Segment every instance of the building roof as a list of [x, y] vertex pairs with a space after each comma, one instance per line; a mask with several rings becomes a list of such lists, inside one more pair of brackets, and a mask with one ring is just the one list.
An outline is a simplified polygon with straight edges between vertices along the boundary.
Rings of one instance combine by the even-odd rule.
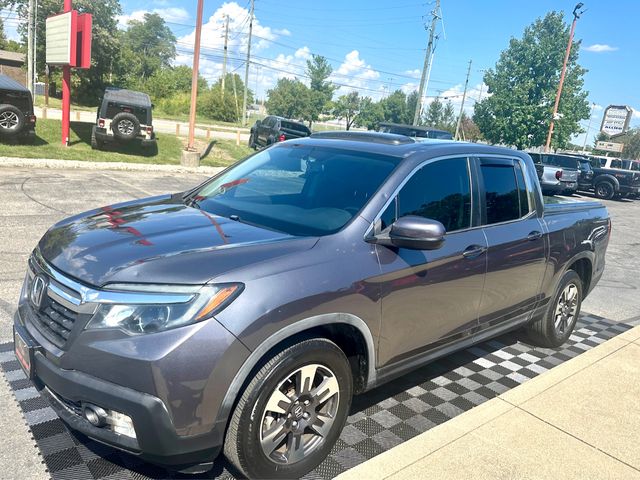
[[0, 60], [6, 60], [10, 61], [15, 62], [25, 63], [25, 54], [23, 53], [8, 51], [4, 50], [0, 50]]

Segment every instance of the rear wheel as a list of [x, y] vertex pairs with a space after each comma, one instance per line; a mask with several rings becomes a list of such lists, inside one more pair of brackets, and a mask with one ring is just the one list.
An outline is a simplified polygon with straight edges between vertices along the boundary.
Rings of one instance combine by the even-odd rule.
[[14, 136], [21, 132], [25, 123], [25, 118], [22, 112], [16, 107], [12, 105], [6, 104], [4, 105], [0, 105], [0, 133], [9, 136]]
[[311, 339], [295, 344], [272, 357], [256, 374], [245, 390], [234, 411], [227, 433], [224, 446], [225, 456], [248, 478], [299, 478], [312, 470], [323, 461], [342, 431], [351, 404], [352, 390], [352, 374], [347, 358], [337, 345], [327, 339]]
[[544, 317], [530, 325], [527, 330], [530, 338], [536, 344], [543, 347], [555, 348], [564, 344], [572, 333], [579, 315], [583, 296], [583, 285], [579, 276], [574, 270], [568, 270], [561, 279], [554, 297], [547, 310]]
[[613, 184], [609, 181], [603, 180], [605, 181], [598, 182], [595, 186], [595, 194], [597, 198], [604, 199], [608, 200], [613, 198], [615, 194], [615, 188]]
[[137, 137], [140, 131], [140, 123], [136, 116], [131, 113], [126, 112], [122, 112], [115, 115], [112, 121], [111, 127], [115, 137], [122, 141], [130, 141]]

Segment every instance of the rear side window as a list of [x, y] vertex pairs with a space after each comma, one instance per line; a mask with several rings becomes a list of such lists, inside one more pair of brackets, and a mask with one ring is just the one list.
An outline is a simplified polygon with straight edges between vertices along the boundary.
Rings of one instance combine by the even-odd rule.
[[510, 221], [521, 217], [521, 198], [514, 166], [511, 162], [499, 163], [488, 162], [481, 164], [481, 173], [485, 191], [486, 219], [486, 224], [492, 224]]
[[622, 166], [622, 161], [620, 160], [612, 160], [611, 163], [610, 168], [613, 168], [620, 169], [624, 166]]
[[294, 122], [285, 121], [281, 121], [281, 128], [284, 129], [292, 130], [302, 132], [309, 134], [310, 134], [310, 130], [305, 126], [301, 124]]
[[403, 187], [395, 200], [389, 206], [381, 217], [383, 230], [398, 218], [410, 215], [420, 216], [441, 222], [448, 232], [469, 228], [471, 224], [471, 206], [470, 181], [467, 158], [442, 159], [426, 165], [415, 173]]

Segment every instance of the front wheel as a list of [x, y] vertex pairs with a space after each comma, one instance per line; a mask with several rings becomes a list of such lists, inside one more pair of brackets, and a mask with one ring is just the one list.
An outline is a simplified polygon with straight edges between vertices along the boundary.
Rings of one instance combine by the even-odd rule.
[[314, 469], [325, 459], [341, 432], [347, 417], [352, 397], [352, 374], [347, 358], [336, 344], [326, 339], [309, 339], [285, 349], [266, 362], [246, 388], [234, 411], [226, 436], [224, 448], [225, 456], [248, 478], [299, 478]]
[[573, 331], [579, 315], [583, 296], [583, 285], [579, 276], [574, 270], [568, 270], [561, 279], [555, 295], [546, 312], [544, 317], [530, 325], [527, 330], [532, 341], [539, 346], [551, 348], [557, 348], [567, 341]]

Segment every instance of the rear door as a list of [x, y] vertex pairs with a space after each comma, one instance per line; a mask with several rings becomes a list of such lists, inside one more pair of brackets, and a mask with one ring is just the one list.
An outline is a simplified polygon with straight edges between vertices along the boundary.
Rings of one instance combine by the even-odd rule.
[[512, 323], [515, 324], [527, 318], [537, 302], [546, 265], [547, 234], [537, 213], [533, 187], [527, 179], [531, 178], [525, 171], [525, 164], [520, 159], [502, 158], [478, 158], [475, 163], [480, 190], [482, 223], [488, 246], [485, 285], [479, 311], [479, 320], [481, 329]]
[[388, 227], [398, 218], [409, 215], [416, 215], [440, 221], [447, 230], [445, 243], [437, 250], [416, 250], [376, 246], [381, 266], [381, 276], [376, 280], [381, 284], [382, 300], [382, 324], [379, 345], [379, 360], [381, 365], [397, 362], [470, 335], [477, 326], [477, 318], [486, 267], [486, 241], [479, 223], [472, 198], [475, 193], [471, 186], [470, 165], [467, 157], [434, 160], [417, 170], [407, 181], [383, 212], [378, 226], [381, 231]]

